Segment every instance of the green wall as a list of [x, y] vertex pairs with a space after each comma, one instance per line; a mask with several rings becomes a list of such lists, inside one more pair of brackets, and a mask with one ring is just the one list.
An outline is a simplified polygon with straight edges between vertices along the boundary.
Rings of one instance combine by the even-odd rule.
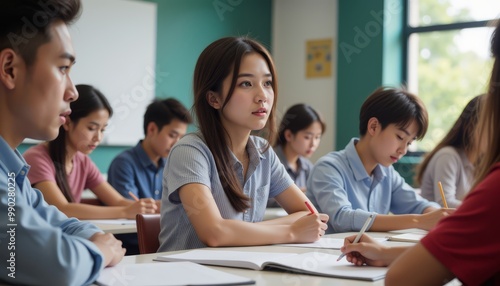
[[[359, 136], [359, 110], [366, 97], [372, 93], [376, 88], [382, 85], [400, 85], [402, 80], [401, 75], [402, 54], [401, 50], [402, 4], [403, 0], [339, 0], [338, 39], [337, 91], [336, 130], [336, 150], [343, 149], [352, 137]], [[386, 20], [387, 26], [381, 24]]]
[[[175, 97], [190, 109], [192, 105], [192, 75], [197, 58], [203, 49], [211, 42], [221, 37], [232, 36], [248, 35], [258, 40], [270, 49], [271, 35], [272, 0], [214, 0], [149, 0], [145, 2], [157, 3], [157, 50], [156, 54], [157, 62], [156, 70], [157, 74], [156, 91], [156, 98]], [[101, 172], [106, 173], [112, 159], [129, 146], [99, 146], [90, 156], [99, 168]], [[22, 144], [18, 149], [23, 152], [32, 145]]]

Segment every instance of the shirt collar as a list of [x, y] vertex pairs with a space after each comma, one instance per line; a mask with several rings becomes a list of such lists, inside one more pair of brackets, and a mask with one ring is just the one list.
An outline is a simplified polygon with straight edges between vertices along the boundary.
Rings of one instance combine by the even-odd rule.
[[[295, 173], [290, 166], [286, 157], [284, 153], [283, 149], [281, 145], [277, 145], [277, 146], [273, 148], [276, 154], [282, 163], [285, 167], [287, 171], [291, 171]], [[297, 173], [304, 168], [302, 167], [307, 165], [307, 164], [302, 156], [299, 156], [298, 158]]]
[[16, 173], [16, 175], [20, 173], [24, 168], [26, 173], [28, 169], [29, 171], [29, 166], [24, 159], [17, 149], [13, 150], [11, 148], [3, 138], [4, 137], [0, 136], [0, 162], [5, 168], [7, 172], [12, 172]]
[[[371, 176], [367, 172], [356, 150], [355, 145], [359, 140], [359, 138], [352, 138], [345, 148], [347, 160], [356, 180], [359, 181]], [[374, 177], [379, 181], [386, 176], [386, 173], [382, 167], [378, 163], [373, 172]]]
[[164, 167], [165, 163], [165, 159], [164, 158], [160, 158], [158, 163], [158, 167], [156, 167], [154, 163], [151, 160], [142, 146], [142, 144], [143, 140], [140, 140], [134, 148], [133, 146], [133, 151], [138, 157], [143, 168], [147, 168], [151, 166], [155, 168], [160, 168]]

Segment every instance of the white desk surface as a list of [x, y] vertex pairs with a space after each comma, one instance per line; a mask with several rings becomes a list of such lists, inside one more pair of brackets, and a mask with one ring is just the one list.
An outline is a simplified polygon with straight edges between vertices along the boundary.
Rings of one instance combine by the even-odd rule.
[[87, 221], [92, 223], [106, 233], [118, 234], [129, 233], [137, 233], [137, 228], [135, 223], [131, 224], [127, 222], [128, 223], [120, 223], [120, 220], [116, 220], [116, 224], [110, 223], [108, 222], [112, 220], [106, 220], [102, 222], [104, 223], [99, 223], [98, 220], [81, 220], [83, 221]]
[[[353, 286], [354, 285], [384, 285], [384, 279], [373, 282], [347, 279], [330, 278], [317, 276], [287, 273], [285, 272], [263, 271], [259, 271], [235, 268], [211, 266], [206, 266], [218, 270], [250, 278], [256, 281], [256, 285], [270, 286], [271, 285], [294, 285], [292, 286], [305, 285], [319, 286], [326, 285]], [[278, 252], [285, 252], [300, 253], [317, 251], [340, 255], [340, 250], [324, 249], [316, 249], [297, 247], [274, 246], [233, 247], [218, 248], [226, 250], [247, 251]], [[172, 252], [166, 252], [142, 255], [130, 256], [124, 257], [122, 263], [149, 263], [154, 262], [153, 259], [160, 255], [165, 255], [174, 253], [185, 252], [183, 251], [176, 251]], [[356, 234], [356, 231], [349, 233], [342, 233], [327, 235], [327, 237], [342, 238], [351, 235]], [[369, 234], [373, 237], [386, 237], [390, 233], [377, 233], [373, 232]], [[412, 245], [414, 243], [386, 242], [392, 245]], [[165, 262], [156, 262], [159, 263], [167, 263]]]

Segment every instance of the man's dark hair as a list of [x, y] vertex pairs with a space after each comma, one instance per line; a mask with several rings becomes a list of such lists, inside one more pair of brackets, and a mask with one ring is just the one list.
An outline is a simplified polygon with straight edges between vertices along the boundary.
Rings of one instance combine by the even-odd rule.
[[147, 133], [147, 127], [150, 122], [154, 122], [160, 131], [165, 125], [170, 124], [173, 119], [177, 119], [184, 123], [188, 124], [192, 123], [192, 118], [188, 110], [177, 100], [173, 98], [168, 98], [161, 100], [155, 100], [148, 106], [146, 111], [144, 115], [144, 121], [143, 126], [145, 136]]
[[50, 25], [59, 20], [68, 25], [79, 17], [81, 8], [81, 4], [80, 0], [5, 0], [0, 2], [0, 51], [8, 48], [12, 49], [22, 57], [29, 68], [35, 61], [38, 48], [51, 40]]
[[403, 88], [398, 88], [380, 87], [373, 92], [365, 101], [361, 107], [359, 119], [360, 121], [359, 130], [361, 137], [366, 134], [368, 122], [371, 118], [375, 117], [380, 123], [383, 131], [389, 124], [394, 124], [400, 128], [407, 128], [412, 122], [416, 122], [418, 126], [418, 131], [416, 137], [417, 140], [422, 139], [426, 133], [428, 126], [428, 114], [425, 106], [421, 99]]

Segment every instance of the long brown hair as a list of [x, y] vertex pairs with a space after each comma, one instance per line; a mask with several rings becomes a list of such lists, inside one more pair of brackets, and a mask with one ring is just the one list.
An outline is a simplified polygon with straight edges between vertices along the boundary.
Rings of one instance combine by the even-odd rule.
[[498, 132], [500, 129], [500, 21], [496, 21], [496, 26], [491, 39], [491, 48], [492, 56], [495, 58], [489, 84], [489, 88], [487, 94], [482, 103], [482, 111], [479, 120], [479, 134], [481, 134], [482, 140], [486, 140], [486, 149], [479, 165], [476, 169], [476, 173], [474, 187], [486, 177], [494, 164], [500, 162], [500, 136], [498, 136]]
[[[460, 149], [464, 150], [467, 154], [471, 153], [476, 153], [478, 148], [475, 138], [476, 127], [477, 125], [481, 99], [482, 95], [478, 95], [471, 99], [466, 106], [449, 131], [445, 136], [425, 158], [417, 168], [416, 183], [421, 184], [425, 170], [433, 156], [441, 149], [447, 146], [451, 146]], [[477, 162], [471, 162], [474, 164]]]
[[[80, 84], [75, 86], [79, 94], [78, 100], [71, 102], [70, 107], [72, 111], [69, 117], [74, 124], [76, 125], [80, 119], [85, 117], [91, 113], [98, 110], [105, 109], [109, 112], [109, 117], [112, 117], [113, 111], [111, 106], [104, 95], [100, 91], [89, 85]], [[66, 147], [67, 133], [63, 126], [60, 126], [58, 137], [48, 143], [49, 154], [54, 164], [56, 175], [56, 183], [63, 193], [68, 202], [75, 202], [67, 179], [66, 168], [66, 158], [67, 152]]]
[[[244, 56], [253, 53], [260, 54], [266, 61], [272, 76], [272, 86], [274, 93], [274, 102], [266, 124], [264, 137], [272, 143], [276, 132], [275, 120], [274, 116], [276, 107], [277, 95], [277, 79], [273, 61], [267, 49], [261, 44], [256, 41], [246, 37], [226, 37], [215, 41], [205, 48], [199, 57], [195, 67], [193, 82], [194, 100], [193, 106], [197, 119], [197, 123], [206, 143], [214, 158], [221, 183], [225, 193], [234, 209], [238, 211], [243, 211], [249, 207], [249, 198], [245, 195], [234, 171], [227, 162], [231, 162], [231, 153], [228, 147], [230, 139], [221, 122], [219, 111], [210, 106], [207, 97], [208, 92], [222, 92], [222, 84], [225, 78], [232, 74], [231, 84], [222, 108], [226, 106], [231, 98], [234, 91], [241, 62]], [[268, 143], [263, 151], [269, 148]]]

